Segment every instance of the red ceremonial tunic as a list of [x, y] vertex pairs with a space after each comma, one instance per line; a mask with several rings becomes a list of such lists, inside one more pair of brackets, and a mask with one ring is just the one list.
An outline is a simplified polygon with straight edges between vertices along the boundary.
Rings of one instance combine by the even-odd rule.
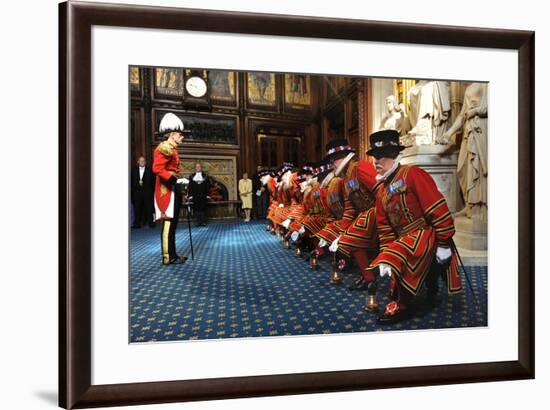
[[[383, 264], [390, 266], [400, 285], [415, 295], [425, 279], [435, 256], [437, 245], [448, 245], [455, 232], [453, 219], [443, 196], [439, 191], [432, 177], [420, 167], [412, 166], [399, 166], [393, 175], [389, 177], [377, 191], [376, 200], [376, 219], [380, 245], [380, 252], [371, 265], [370, 269]], [[447, 274], [447, 282], [451, 293], [461, 291], [461, 283], [458, 274], [457, 256], [453, 253]]]
[[302, 198], [300, 190], [300, 186], [298, 182], [298, 175], [295, 171], [291, 176], [289, 180], [289, 191], [291, 199], [291, 203], [287, 218], [293, 221], [297, 219], [302, 217], [304, 209], [302, 202]]
[[302, 222], [309, 213], [312, 207], [312, 199], [311, 184], [306, 184], [302, 192], [301, 190], [302, 188], [300, 184], [296, 183], [297, 187], [295, 193], [297, 199], [297, 204], [294, 209], [289, 215], [289, 217], [292, 221], [289, 227], [289, 231], [296, 231], [300, 230], [302, 226]]
[[284, 186], [282, 180], [277, 188], [277, 199], [278, 205], [273, 211], [272, 222], [277, 225], [280, 225], [286, 218], [290, 210], [291, 200], [290, 196], [290, 192]]
[[[369, 254], [376, 254], [378, 250], [378, 235], [376, 227], [376, 216], [374, 200], [370, 208], [359, 213], [357, 216], [342, 234], [338, 243], [338, 250], [346, 256], [350, 257], [353, 252], [362, 249], [369, 251]], [[382, 185], [376, 181], [376, 170], [373, 164], [367, 160], [362, 160], [357, 163], [357, 180], [361, 189], [365, 194], [375, 196], [377, 189]]]
[[326, 194], [326, 189], [321, 187], [319, 182], [316, 181], [311, 184], [311, 208], [307, 216], [302, 220], [302, 226], [312, 234], [315, 234], [321, 230], [326, 224], [332, 220], [327, 204], [324, 199]]
[[299, 231], [302, 227], [303, 221], [308, 217], [314, 206], [314, 202], [312, 185], [311, 183], [305, 187], [299, 207], [297, 207], [295, 213], [288, 216], [294, 218], [289, 226], [289, 230], [294, 231]]
[[[354, 207], [349, 197], [350, 191], [348, 184], [351, 181], [358, 180], [358, 163], [356, 160], [352, 160], [347, 166], [343, 179], [342, 188], [339, 194], [341, 196], [344, 210], [343, 215], [340, 219], [334, 221], [327, 225], [318, 235], [322, 239], [330, 243], [343, 233], [353, 222], [357, 217], [359, 212]], [[367, 161], [361, 161], [362, 172], [367, 173], [368, 166], [372, 167], [371, 163]], [[373, 186], [373, 184], [369, 182], [369, 186]], [[366, 189], [364, 186], [362, 189]]]
[[178, 152], [175, 145], [168, 141], [163, 141], [157, 147], [154, 152], [153, 159], [152, 170], [156, 175], [156, 181], [154, 199], [156, 220], [164, 220], [173, 218], [174, 203], [173, 180], [179, 172], [180, 161]]
[[269, 180], [267, 184], [267, 186], [270, 197], [270, 201], [267, 214], [267, 219], [271, 220], [272, 222], [274, 211], [278, 205], [277, 196], [276, 198], [277, 193], [276, 180], [272, 177], [271, 176]]
[[[344, 179], [340, 177], [333, 177], [324, 191], [322, 191], [322, 199], [326, 208], [329, 210], [332, 220], [328, 221], [322, 229], [315, 234], [319, 239], [323, 239], [330, 244], [333, 241], [338, 237], [341, 232], [341, 225], [336, 222], [341, 222], [346, 218], [351, 218], [350, 223], [353, 219], [350, 213], [356, 213], [350, 203], [346, 204], [344, 200], [345, 196], [344, 191]], [[343, 217], [338, 220], [335, 220], [335, 215], [330, 209], [331, 198], [337, 198], [343, 204], [344, 210]]]

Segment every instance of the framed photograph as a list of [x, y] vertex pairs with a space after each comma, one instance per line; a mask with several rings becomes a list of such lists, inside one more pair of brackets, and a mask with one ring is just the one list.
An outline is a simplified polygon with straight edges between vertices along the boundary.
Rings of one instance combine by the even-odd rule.
[[60, 5], [60, 233], [59, 311], [60, 317], [59, 406], [75, 408], [523, 379], [534, 378], [534, 32], [124, 5], [69, 2]]

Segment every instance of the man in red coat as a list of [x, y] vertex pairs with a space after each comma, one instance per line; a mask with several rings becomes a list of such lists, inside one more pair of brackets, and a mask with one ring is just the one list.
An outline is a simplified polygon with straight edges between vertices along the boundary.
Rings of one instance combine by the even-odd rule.
[[325, 161], [332, 163], [334, 176], [341, 179], [340, 189], [332, 194], [329, 199], [335, 220], [329, 223], [320, 231], [316, 235], [320, 240], [320, 248], [329, 245], [333, 245], [331, 250], [337, 248], [338, 240], [340, 236], [349, 226], [357, 216], [358, 212], [353, 206], [349, 197], [349, 191], [346, 187], [346, 183], [356, 178], [357, 168], [357, 158], [354, 151], [351, 147], [346, 139], [338, 139], [327, 142]]
[[268, 232], [274, 233], [274, 227], [272, 222], [274, 210], [278, 205], [276, 198], [276, 182], [275, 177], [276, 173], [274, 169], [264, 169], [258, 173], [261, 185], [267, 187], [268, 197], [268, 206], [266, 214], [266, 218], [269, 221], [266, 228]]
[[[357, 262], [361, 270], [361, 275], [350, 289], [363, 289], [375, 279], [364, 274], [366, 269], [378, 251], [378, 240], [376, 231], [374, 205], [374, 192], [378, 184], [376, 180], [376, 171], [371, 161], [358, 159], [354, 150], [346, 139], [337, 139], [327, 143], [327, 160], [332, 162], [335, 176], [342, 178], [343, 182], [340, 193], [342, 208], [340, 217], [325, 226], [323, 230], [317, 234], [322, 239], [324, 244], [330, 244], [329, 250], [343, 256], [348, 260], [353, 257]], [[340, 267], [344, 266], [341, 259], [338, 264]]]
[[457, 256], [452, 252], [450, 244], [455, 231], [453, 219], [443, 196], [439, 191], [432, 177], [420, 167], [400, 165], [401, 152], [405, 147], [400, 144], [398, 131], [391, 130], [382, 130], [370, 135], [370, 150], [366, 153], [374, 157], [378, 181], [382, 184], [376, 194], [376, 219], [380, 248], [380, 252], [368, 269], [381, 276], [389, 275], [391, 279], [391, 290], [390, 301], [378, 319], [381, 324], [395, 323], [408, 315], [415, 297], [424, 283], [428, 288], [428, 300], [433, 301], [437, 292], [439, 276], [444, 276], [450, 293], [460, 292], [462, 288], [458, 272]]
[[325, 194], [326, 188], [320, 187], [331, 170], [330, 164], [322, 160], [314, 165], [313, 168], [308, 190], [304, 192], [304, 202], [307, 212], [300, 222], [300, 227], [295, 233], [293, 238], [302, 251], [309, 251], [317, 247], [319, 239], [314, 235], [324, 228], [326, 224], [333, 220], [330, 214], [330, 210], [325, 199]]
[[378, 236], [376, 226], [375, 198], [377, 189], [381, 186], [376, 180], [376, 170], [371, 160], [365, 159], [357, 162], [354, 180], [349, 178], [345, 185], [352, 205], [358, 211], [358, 215], [343, 233], [339, 236], [337, 248], [339, 253], [350, 259], [354, 258], [360, 270], [360, 274], [349, 289], [354, 290], [364, 290], [376, 279], [368, 269], [371, 261], [378, 255]]
[[181, 199], [181, 186], [190, 182], [185, 178], [178, 178], [180, 162], [177, 146], [184, 141], [184, 126], [181, 120], [173, 113], [166, 113], [160, 122], [159, 133], [167, 139], [160, 143], [154, 151], [152, 168], [156, 176], [156, 182], [154, 198], [156, 220], [162, 221], [161, 240], [162, 263], [166, 265], [184, 263], [186, 259], [177, 255], [175, 247], [175, 234], [178, 222]]

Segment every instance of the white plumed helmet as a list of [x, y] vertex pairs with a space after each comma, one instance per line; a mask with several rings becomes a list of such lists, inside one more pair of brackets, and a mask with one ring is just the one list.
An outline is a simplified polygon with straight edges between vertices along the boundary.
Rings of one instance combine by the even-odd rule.
[[159, 134], [165, 134], [171, 132], [178, 131], [183, 132], [184, 128], [184, 124], [175, 114], [171, 113], [166, 113], [163, 117], [160, 123], [159, 128]]

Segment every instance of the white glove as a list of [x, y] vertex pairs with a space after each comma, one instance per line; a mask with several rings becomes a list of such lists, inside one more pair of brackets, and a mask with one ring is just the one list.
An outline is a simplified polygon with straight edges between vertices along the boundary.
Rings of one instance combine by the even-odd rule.
[[186, 178], [178, 178], [176, 182], [177, 184], [181, 184], [185, 185], [189, 184], [189, 180]]
[[436, 259], [439, 264], [443, 264], [452, 256], [452, 252], [450, 248], [446, 247], [438, 247], [436, 251]]
[[286, 219], [282, 224], [283, 227], [287, 229], [288, 229], [291, 222], [291, 220], [290, 219]]
[[390, 267], [386, 265], [382, 264], [380, 266], [379, 264], [380, 277], [388, 276], [390, 277], [392, 276], [392, 272]]
[[337, 252], [338, 248], [338, 244], [340, 237], [339, 235], [331, 244], [329, 248], [329, 251], [332, 252]]
[[329, 244], [323, 239], [322, 238], [319, 242], [319, 245], [318, 246], [322, 248], [323, 247], [327, 246]]
[[295, 231], [291, 234], [291, 237], [290, 237], [293, 242], [296, 242], [300, 235], [299, 232]]
[[278, 204], [280, 205], [277, 207], [282, 208], [284, 207], [284, 204]]
[[301, 234], [305, 233], [305, 228], [303, 226], [299, 229], [298, 233]]

